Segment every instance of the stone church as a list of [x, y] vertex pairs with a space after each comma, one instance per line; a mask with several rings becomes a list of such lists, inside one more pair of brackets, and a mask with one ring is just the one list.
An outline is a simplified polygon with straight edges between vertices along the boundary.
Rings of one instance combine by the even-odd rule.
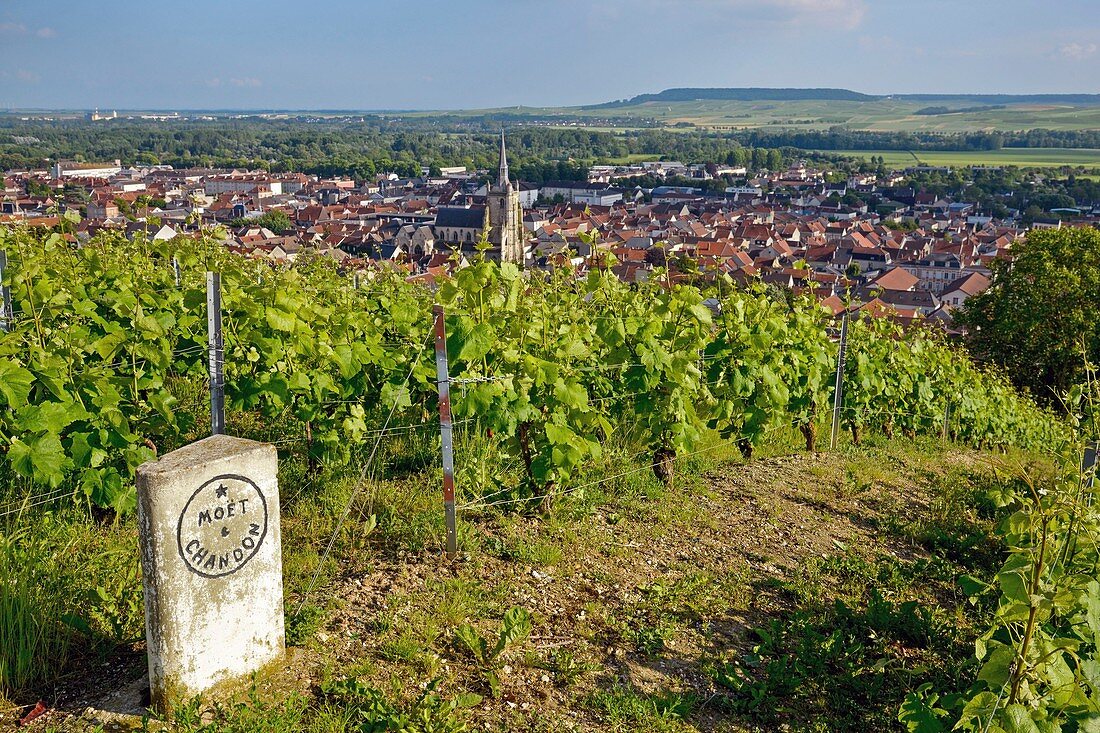
[[523, 226], [523, 211], [520, 203], [518, 184], [513, 184], [509, 176], [505, 139], [503, 129], [501, 133], [499, 166], [497, 180], [488, 186], [485, 205], [465, 207], [439, 207], [434, 229], [437, 241], [454, 248], [458, 248], [467, 256], [477, 253], [476, 245], [488, 228], [488, 241], [493, 246], [485, 253], [488, 258], [501, 262], [509, 262], [522, 266], [524, 262], [526, 238]]

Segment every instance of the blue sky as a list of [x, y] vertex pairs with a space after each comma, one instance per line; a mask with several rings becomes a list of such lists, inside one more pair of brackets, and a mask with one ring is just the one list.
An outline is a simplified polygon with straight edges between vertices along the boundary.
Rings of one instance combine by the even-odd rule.
[[831, 86], [871, 93], [953, 92], [1100, 93], [1100, 0], [375, 0], [311, 2], [280, 0], [185, 0], [181, 2], [100, 0], [0, 0], [0, 107], [159, 109], [246, 108], [314, 109], [457, 108], [595, 103], [676, 86]]

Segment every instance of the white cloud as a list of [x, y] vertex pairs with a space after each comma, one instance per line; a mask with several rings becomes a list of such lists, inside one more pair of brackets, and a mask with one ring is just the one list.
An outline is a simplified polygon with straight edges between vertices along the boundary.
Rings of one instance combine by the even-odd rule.
[[[8, 35], [27, 36], [30, 32], [27, 26], [22, 23], [12, 22], [4, 22], [0, 24], [0, 35]], [[35, 36], [42, 39], [54, 38], [57, 34], [54, 28], [48, 27], [40, 27], [33, 32]]]
[[40, 80], [40, 76], [34, 72], [24, 69], [20, 69], [16, 71], [16, 77], [21, 81], [28, 83], [36, 83]]
[[222, 81], [219, 77], [216, 77], [205, 80], [203, 83], [207, 86], [210, 87], [218, 87], [222, 85]]
[[[737, 17], [745, 20], [786, 26], [849, 30], [853, 30], [861, 26], [867, 11], [867, 0], [649, 0], [649, 7], [666, 9], [685, 8], [690, 6], [715, 11], [732, 11]], [[617, 15], [619, 10], [634, 12], [642, 3], [638, 0], [628, 0], [629, 4], [611, 7], [617, 0], [596, 6], [606, 11], [612, 10], [612, 15]]]
[[254, 88], [262, 86], [262, 81], [258, 79], [250, 77], [245, 77], [243, 78], [236, 78], [230, 79], [230, 84], [237, 87], [245, 87]]
[[775, 11], [786, 15], [786, 20], [795, 24], [817, 24], [821, 23], [853, 30], [861, 25], [867, 10], [865, 0], [730, 0], [739, 5], [761, 5], [773, 7]]
[[1077, 61], [1085, 60], [1095, 55], [1100, 48], [1096, 43], [1083, 44], [1074, 42], [1062, 46], [1059, 50], [1059, 54], [1065, 58]]

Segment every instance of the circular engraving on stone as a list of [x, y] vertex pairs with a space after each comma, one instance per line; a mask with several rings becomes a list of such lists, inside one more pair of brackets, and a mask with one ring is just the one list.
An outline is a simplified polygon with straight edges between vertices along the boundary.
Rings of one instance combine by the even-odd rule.
[[267, 533], [268, 519], [266, 500], [256, 483], [244, 476], [228, 474], [218, 476], [206, 482], [194, 492], [186, 504], [180, 516], [177, 529], [177, 540], [180, 557], [191, 571], [206, 578], [218, 578], [236, 573], [256, 555]]

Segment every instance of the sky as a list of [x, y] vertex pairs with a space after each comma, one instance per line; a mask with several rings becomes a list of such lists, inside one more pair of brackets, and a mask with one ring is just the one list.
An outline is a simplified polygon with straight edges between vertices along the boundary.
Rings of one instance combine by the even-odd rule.
[[519, 105], [550, 106], [597, 103], [675, 87], [839, 87], [867, 93], [1100, 93], [1100, 0], [357, 0], [186, 0], [179, 2], [124, 0], [0, 0], [0, 108], [163, 110], [188, 109], [470, 109]]

